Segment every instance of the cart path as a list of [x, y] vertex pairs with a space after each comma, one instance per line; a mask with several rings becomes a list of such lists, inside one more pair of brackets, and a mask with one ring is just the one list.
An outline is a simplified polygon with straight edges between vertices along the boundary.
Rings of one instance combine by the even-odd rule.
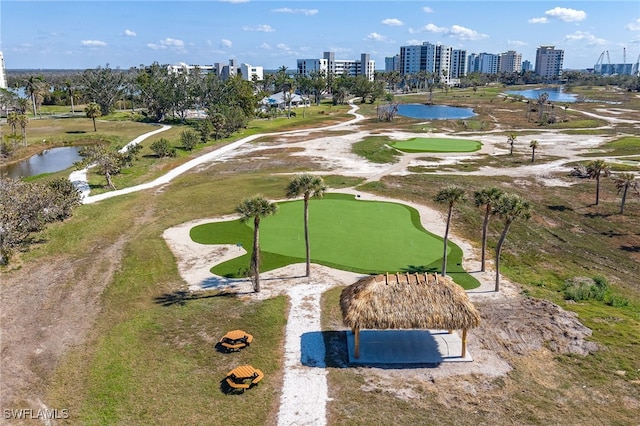
[[322, 284], [312, 283], [297, 285], [289, 288], [287, 292], [291, 304], [287, 322], [284, 353], [284, 376], [277, 424], [281, 426], [300, 425], [308, 425], [319, 426], [326, 425], [326, 405], [328, 398], [327, 371], [325, 367], [325, 346], [321, 331], [320, 314], [320, 305], [321, 295], [330, 288], [331, 284]]

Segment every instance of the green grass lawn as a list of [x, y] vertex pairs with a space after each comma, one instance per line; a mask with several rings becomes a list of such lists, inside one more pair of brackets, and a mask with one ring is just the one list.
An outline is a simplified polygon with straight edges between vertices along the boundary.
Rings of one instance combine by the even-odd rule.
[[479, 150], [482, 145], [479, 141], [465, 139], [445, 138], [413, 138], [408, 140], [395, 142], [391, 144], [391, 146], [404, 152], [471, 152]]
[[[426, 231], [420, 223], [418, 211], [402, 204], [384, 202], [358, 201], [352, 195], [328, 194], [322, 199], [310, 200], [310, 234], [312, 262], [340, 269], [365, 273], [440, 271], [443, 246], [442, 239]], [[262, 220], [260, 230], [262, 264], [261, 271], [267, 271], [305, 260], [305, 250], [303, 224], [303, 201], [280, 202], [278, 214]], [[239, 221], [207, 223], [191, 229], [191, 236], [194, 241], [205, 244], [240, 244], [250, 251], [252, 243], [252, 224], [244, 224]], [[460, 267], [462, 252], [455, 244], [449, 242], [448, 271], [457, 283], [466, 288], [476, 287], [480, 284]], [[229, 277], [243, 277], [249, 263], [250, 253], [212, 267], [213, 274]]]

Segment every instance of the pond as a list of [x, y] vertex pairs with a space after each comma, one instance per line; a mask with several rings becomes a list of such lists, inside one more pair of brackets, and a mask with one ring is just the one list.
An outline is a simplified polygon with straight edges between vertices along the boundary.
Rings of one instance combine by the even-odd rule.
[[17, 178], [33, 176], [45, 173], [54, 173], [72, 167], [75, 162], [81, 160], [79, 153], [83, 146], [73, 146], [71, 147], [61, 147], [48, 149], [25, 160], [0, 168], [0, 173], [11, 178]]
[[412, 118], [425, 119], [463, 119], [470, 118], [476, 115], [471, 108], [457, 107], [442, 105], [409, 104], [400, 104], [398, 107], [398, 115]]
[[505, 92], [508, 94], [515, 95], [519, 95], [529, 99], [537, 100], [539, 96], [543, 93], [548, 93], [548, 100], [554, 102], [565, 102], [570, 103], [578, 101], [576, 95], [564, 93], [562, 87], [557, 87], [555, 88], [534, 89], [524, 90], [515, 90]]

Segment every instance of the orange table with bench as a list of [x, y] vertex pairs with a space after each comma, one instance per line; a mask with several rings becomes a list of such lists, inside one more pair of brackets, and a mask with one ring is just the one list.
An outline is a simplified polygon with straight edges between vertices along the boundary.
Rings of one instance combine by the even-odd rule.
[[262, 371], [249, 365], [243, 365], [238, 367], [237, 367], [227, 373], [226, 382], [232, 389], [239, 389], [243, 391], [256, 385], [265, 377]]
[[245, 347], [249, 345], [253, 340], [253, 336], [249, 334], [242, 330], [231, 330], [221, 338], [220, 341], [221, 346], [225, 348], [227, 352], [232, 351], [236, 351]]

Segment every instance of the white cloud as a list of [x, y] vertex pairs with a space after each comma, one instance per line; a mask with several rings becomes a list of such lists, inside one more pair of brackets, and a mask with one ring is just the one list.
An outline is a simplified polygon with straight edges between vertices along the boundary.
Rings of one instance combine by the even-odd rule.
[[222, 46], [229, 48], [233, 47], [232, 46], [232, 41], [231, 41], [227, 39], [222, 39], [221, 42]]
[[107, 45], [107, 43], [103, 41], [97, 40], [82, 40], [81, 43], [83, 46], [94, 47], [103, 47]]
[[426, 13], [433, 13], [434, 11], [434, 10], [427, 6], [423, 7], [422, 10]]
[[148, 47], [154, 50], [160, 50], [169, 48], [173, 48], [179, 50], [184, 50], [184, 43], [182, 40], [169, 38], [165, 38], [165, 39], [160, 41], [159, 44], [151, 43], [147, 43], [147, 47]]
[[184, 43], [182, 40], [169, 38], [165, 38], [165, 39], [160, 41], [160, 44], [169, 47], [176, 47], [180, 48], [184, 47]]
[[218, 0], [221, 2], [225, 2], [234, 4], [243, 3], [249, 2], [251, 0]]
[[124, 34], [126, 36], [133, 37], [137, 36], [136, 32], [133, 31], [128, 29], [125, 29]]
[[387, 19], [382, 20], [382, 24], [388, 25], [391, 26], [401, 26], [405, 24], [400, 20], [395, 18], [389, 18]]
[[558, 7], [553, 8], [545, 12], [545, 15], [555, 18], [559, 19], [566, 22], [572, 22], [581, 21], [586, 19], [587, 15], [584, 11], [566, 8]]
[[272, 46], [267, 43], [265, 43], [263, 42], [259, 47], [259, 48], [268, 50], [272, 48]]
[[242, 27], [243, 30], [246, 31], [268, 32], [274, 32], [275, 30], [270, 25], [266, 25], [262, 24], [264, 25], [253, 26], [255, 27], [247, 26]]
[[640, 31], [640, 18], [633, 21], [625, 26], [625, 29], [633, 31]]
[[416, 45], [420, 45], [424, 42], [421, 40], [415, 39], [411, 39], [406, 41], [406, 45], [410, 45], [411, 46]]
[[366, 40], [374, 41], [378, 41], [382, 42], [387, 41], [387, 37], [383, 35], [379, 34], [375, 32], [371, 32], [373, 33], [368, 34], [366, 38]]
[[577, 31], [575, 33], [565, 36], [565, 40], [570, 42], [573, 41], [586, 41], [588, 46], [598, 46], [607, 44], [606, 40], [597, 37], [587, 32]]
[[522, 41], [516, 40], [508, 40], [507, 43], [507, 45], [517, 47], [527, 46], [527, 43]]
[[545, 17], [541, 17], [539, 18], [532, 18], [528, 20], [529, 23], [534, 24], [546, 24], [549, 22], [547, 18]]
[[477, 31], [458, 25], [453, 25], [449, 28], [445, 27], [440, 27], [430, 23], [416, 30], [410, 28], [409, 33], [414, 33], [429, 32], [439, 34], [444, 34], [460, 40], [479, 40], [488, 38], [489, 36], [485, 34], [479, 33]]
[[284, 8], [274, 9], [273, 8], [272, 12], [281, 13], [302, 14], [302, 15], [311, 16], [315, 15], [319, 12], [318, 9], [293, 9], [285, 7]]
[[478, 33], [477, 31], [473, 30], [457, 25], [452, 25], [449, 35], [460, 40], [479, 40], [488, 38], [489, 36], [485, 34]]

